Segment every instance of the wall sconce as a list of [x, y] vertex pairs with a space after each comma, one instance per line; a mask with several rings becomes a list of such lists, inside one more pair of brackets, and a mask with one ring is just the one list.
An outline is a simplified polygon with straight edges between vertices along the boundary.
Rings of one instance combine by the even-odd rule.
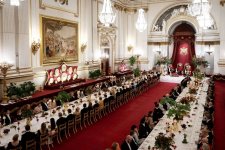
[[37, 43], [35, 40], [34, 40], [31, 45], [32, 53], [35, 55], [38, 50], [39, 50], [40, 46], [40, 41], [39, 39]]
[[133, 46], [131, 45], [130, 44], [127, 48], [129, 52], [133, 49]]
[[209, 55], [211, 55], [212, 52], [213, 54], [213, 51], [210, 47], [210, 43], [209, 46], [208, 50], [204, 51]]
[[83, 53], [85, 50], [87, 46], [87, 44], [81, 44], [81, 52]]

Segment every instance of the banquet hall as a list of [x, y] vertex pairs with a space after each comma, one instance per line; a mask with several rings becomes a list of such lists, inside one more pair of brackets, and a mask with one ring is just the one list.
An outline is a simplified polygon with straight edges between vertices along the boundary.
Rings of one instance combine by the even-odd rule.
[[225, 0], [0, 0], [0, 150], [150, 150], [225, 150], [225, 91]]

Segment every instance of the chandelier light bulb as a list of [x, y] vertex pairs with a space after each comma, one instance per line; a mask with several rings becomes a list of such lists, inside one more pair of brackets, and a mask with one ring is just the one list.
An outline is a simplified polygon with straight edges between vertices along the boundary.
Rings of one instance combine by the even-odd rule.
[[15, 6], [19, 6], [20, 4], [20, 0], [10, 0], [10, 5]]
[[109, 27], [111, 23], [112, 24], [115, 20], [116, 16], [115, 12], [114, 14], [112, 9], [111, 2], [110, 0], [109, 0], [104, 0], [104, 1], [101, 13], [99, 14], [99, 18], [100, 22], [104, 24], [105, 26]]
[[210, 13], [211, 7], [211, 5], [209, 1], [207, 0], [194, 0], [193, 3], [189, 4], [188, 7], [189, 14], [193, 16], [194, 17], [200, 16], [204, 14], [205, 13]]
[[138, 18], [136, 24], [135, 23], [136, 28], [139, 32], [143, 32], [147, 27], [147, 23], [145, 19], [144, 12], [144, 10], [143, 9], [139, 9], [138, 12]]

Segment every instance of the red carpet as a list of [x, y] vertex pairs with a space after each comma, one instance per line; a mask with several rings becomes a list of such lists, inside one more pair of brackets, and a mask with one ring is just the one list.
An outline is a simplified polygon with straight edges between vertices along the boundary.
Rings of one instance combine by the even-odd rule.
[[80, 131], [71, 137], [67, 140], [65, 140], [62, 144], [55, 146], [54, 150], [61, 150], [65, 149], [72, 150], [70, 149], [83, 150], [104, 150], [108, 147], [111, 147], [111, 144], [115, 141], [122, 143], [126, 135], [129, 134], [129, 130], [132, 124], [139, 125], [139, 122], [143, 115], [154, 108], [154, 102], [170, 91], [177, 84], [171, 83], [159, 83], [153, 87], [148, 91], [140, 96], [129, 102], [107, 116], [103, 118], [96, 123], [89, 127]]
[[214, 106], [215, 104], [214, 121], [214, 149], [217, 150], [225, 150], [225, 82], [223, 81], [216, 81], [215, 84], [215, 99]]

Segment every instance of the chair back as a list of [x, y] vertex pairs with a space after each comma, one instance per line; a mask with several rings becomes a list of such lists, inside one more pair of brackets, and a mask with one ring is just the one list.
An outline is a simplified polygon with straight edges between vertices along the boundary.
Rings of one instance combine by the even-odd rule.
[[80, 124], [81, 120], [81, 113], [80, 115], [76, 115], [75, 117], [75, 121], [76, 123], [79, 122]]
[[22, 150], [22, 147], [20, 145], [19, 147], [11, 149], [8, 150]]
[[48, 134], [41, 134], [40, 137], [40, 143], [41, 147], [43, 145], [48, 145]]
[[89, 114], [87, 111], [85, 114], [84, 112], [84, 120], [89, 118], [88, 117], [89, 115], [87, 114]]
[[36, 150], [36, 141], [33, 139], [31, 140], [26, 141], [26, 150]]
[[73, 128], [75, 123], [75, 121], [76, 120], [72, 119], [68, 121], [68, 128]]
[[66, 130], [66, 123], [59, 125], [58, 129], [60, 134], [61, 130], [62, 131]]
[[94, 116], [95, 112], [93, 108], [91, 111], [90, 109], [90, 116]]

